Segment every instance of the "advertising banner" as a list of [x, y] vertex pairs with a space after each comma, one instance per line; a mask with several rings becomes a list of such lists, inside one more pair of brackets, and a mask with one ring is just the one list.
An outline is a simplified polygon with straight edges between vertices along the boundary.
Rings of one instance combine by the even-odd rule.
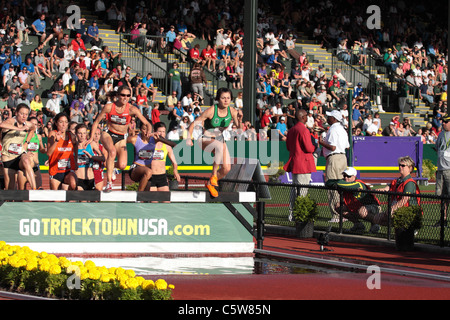
[[[221, 251], [232, 252], [238, 249], [229, 243], [250, 244], [243, 247], [253, 250], [253, 237], [223, 204], [205, 203], [89, 203], [46, 202], [6, 202], [0, 208], [0, 239], [9, 243], [25, 244], [47, 248], [54, 248], [48, 251], [79, 252], [145, 252], [149, 250], [165, 251], [192, 250], [201, 250], [201, 244], [210, 244], [204, 249], [214, 247]], [[251, 226], [253, 224], [253, 216], [240, 204], [233, 204]], [[48, 244], [62, 244], [54, 246]]]

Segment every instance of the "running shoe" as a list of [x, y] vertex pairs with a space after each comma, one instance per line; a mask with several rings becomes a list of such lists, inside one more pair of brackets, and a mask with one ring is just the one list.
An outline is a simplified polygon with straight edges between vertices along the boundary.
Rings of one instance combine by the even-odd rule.
[[214, 186], [207, 184], [205, 184], [206, 187], [210, 193], [212, 197], [216, 198], [217, 196], [218, 198], [218, 193]]
[[116, 168], [114, 168], [112, 176], [112, 180], [113, 182], [116, 180], [118, 173], [119, 175], [119, 170]]
[[216, 187], [220, 186], [218, 184], [218, 180], [217, 176], [211, 176], [210, 180], [210, 184], [215, 187]]
[[105, 189], [104, 187], [104, 192], [111, 192], [112, 190], [112, 182], [107, 182]]

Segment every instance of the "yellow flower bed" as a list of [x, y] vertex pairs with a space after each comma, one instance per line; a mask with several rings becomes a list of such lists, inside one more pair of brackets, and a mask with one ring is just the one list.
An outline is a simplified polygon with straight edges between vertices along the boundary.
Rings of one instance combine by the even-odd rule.
[[121, 268], [98, 266], [89, 260], [84, 263], [80, 261], [71, 261], [64, 257], [60, 257], [44, 252], [36, 252], [25, 246], [24, 247], [8, 245], [4, 241], [0, 241], [0, 287], [9, 290], [63, 299], [125, 300], [171, 300], [174, 287], [163, 279], [152, 281], [136, 275], [134, 271]]

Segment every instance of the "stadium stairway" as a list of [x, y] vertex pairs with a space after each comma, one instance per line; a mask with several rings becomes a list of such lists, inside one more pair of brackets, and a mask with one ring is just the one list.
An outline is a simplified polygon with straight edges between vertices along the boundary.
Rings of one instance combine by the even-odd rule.
[[[296, 42], [296, 47], [299, 52], [307, 52], [307, 57], [313, 67], [323, 66], [327, 77], [331, 77], [334, 72], [332, 62], [333, 56], [332, 52], [326, 50], [305, 35], [301, 32], [299, 32]], [[409, 118], [415, 130], [426, 125], [429, 121], [429, 117], [432, 115], [432, 111], [429, 106], [426, 106], [424, 102], [415, 100], [413, 95], [409, 94], [408, 98], [409, 102], [415, 101], [419, 103], [411, 112], [405, 113], [404, 116]], [[390, 78], [386, 73], [386, 68], [383, 66], [370, 66], [353, 65], [353, 67], [370, 76], [370, 70], [376, 70], [377, 74], [372, 74], [373, 76], [380, 75], [381, 77], [380, 81], [385, 84], [388, 88], [392, 88], [393, 92], [397, 90], [397, 82], [391, 82]], [[380, 116], [383, 126], [387, 126], [392, 118], [400, 113], [397, 112], [386, 112]], [[375, 108], [373, 109], [376, 111], [379, 109]]]

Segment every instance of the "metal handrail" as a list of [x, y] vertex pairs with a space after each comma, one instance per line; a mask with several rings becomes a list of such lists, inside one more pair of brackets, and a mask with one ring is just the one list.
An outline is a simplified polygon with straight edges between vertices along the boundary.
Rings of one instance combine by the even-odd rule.
[[164, 93], [169, 93], [171, 89], [169, 81], [168, 70], [163, 68], [151, 59], [145, 55], [145, 50], [140, 50], [136, 47], [130, 44], [128, 38], [132, 36], [137, 36], [132, 34], [124, 34], [120, 33], [119, 49], [122, 55], [126, 49], [126, 53], [131, 53], [131, 58], [128, 62], [126, 57], [127, 65], [131, 66], [133, 70], [145, 77], [147, 73], [152, 73], [153, 77], [152, 77], [156, 87], [160, 89]]
[[[366, 87], [365, 91], [371, 99], [372, 101], [376, 101], [377, 91], [378, 93], [379, 86], [383, 86], [376, 80], [371, 78], [370, 75], [373, 75], [373, 73], [369, 71], [369, 76], [357, 69], [352, 65], [340, 60], [337, 54], [337, 48], [332, 49], [332, 69], [333, 73], [336, 68], [341, 68], [343, 75], [344, 73], [350, 77], [344, 75], [348, 82], [351, 82], [356, 88], [356, 84], [360, 82], [363, 83], [363, 87]], [[389, 98], [387, 94], [388, 103], [389, 105]], [[352, 60], [354, 56], [351, 52]]]

